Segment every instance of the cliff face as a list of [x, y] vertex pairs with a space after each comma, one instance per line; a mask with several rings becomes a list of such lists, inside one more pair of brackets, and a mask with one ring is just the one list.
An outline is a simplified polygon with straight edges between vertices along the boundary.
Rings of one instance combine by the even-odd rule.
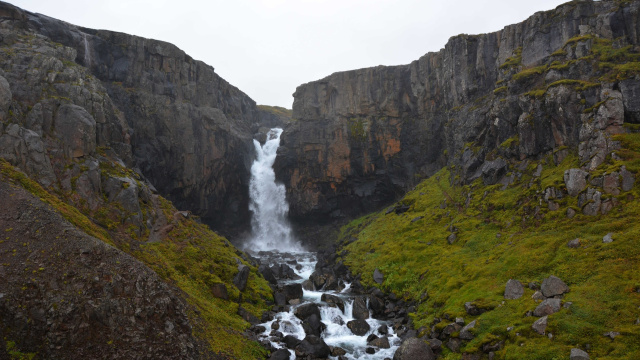
[[[89, 111], [100, 125], [111, 128], [102, 132], [124, 139], [126, 149], [117, 149], [127, 165], [135, 167], [163, 194], [181, 208], [187, 208], [200, 216], [215, 228], [227, 233], [248, 222], [248, 169], [253, 158], [252, 134], [259, 119], [259, 112], [254, 101], [216, 74], [211, 66], [193, 59], [172, 44], [109, 31], [81, 28], [42, 15], [25, 12], [3, 3], [2, 12], [11, 19], [10, 26], [25, 29], [62, 45], [70, 52], [67, 59], [84, 67], [99, 80], [114, 107], [121, 126], [115, 129], [109, 119], [101, 119], [102, 113]], [[106, 136], [99, 137], [98, 146], [111, 146]], [[32, 99], [33, 106], [37, 105], [37, 99]]]
[[[320, 80], [299, 86], [294, 94], [293, 117], [295, 121], [282, 135], [283, 148], [276, 162], [277, 176], [286, 184], [293, 217], [299, 219], [328, 220], [363, 212], [386, 204], [444, 165], [453, 164], [458, 167], [453, 180], [468, 182], [482, 176], [488, 181], [499, 181], [506, 172], [503, 160], [532, 158], [568, 146], [581, 146], [582, 161], [596, 163], [614, 144], [608, 143], [605, 135], [618, 130], [623, 121], [638, 122], [638, 71], [623, 71], [622, 63], [634, 61], [640, 39], [639, 2], [601, 1], [569, 2], [551, 11], [537, 13], [525, 21], [494, 33], [453, 37], [440, 52], [427, 54], [408, 65], [371, 68], [337, 73]], [[601, 103], [614, 110], [604, 114]]]

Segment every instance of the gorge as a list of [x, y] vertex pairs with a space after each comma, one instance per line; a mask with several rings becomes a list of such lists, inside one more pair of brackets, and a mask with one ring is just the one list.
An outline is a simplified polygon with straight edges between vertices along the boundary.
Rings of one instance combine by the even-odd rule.
[[410, 64], [339, 72], [296, 88], [292, 110], [260, 105], [218, 75], [211, 66], [194, 59], [172, 44], [115, 32], [80, 27], [0, 2], [0, 329], [0, 359], [44, 358], [263, 359], [313, 358], [474, 359], [631, 359], [640, 358], [640, 248], [638, 241], [640, 143], [640, 1], [634, 0], [572, 1], [490, 34], [453, 36], [441, 51], [426, 54]]

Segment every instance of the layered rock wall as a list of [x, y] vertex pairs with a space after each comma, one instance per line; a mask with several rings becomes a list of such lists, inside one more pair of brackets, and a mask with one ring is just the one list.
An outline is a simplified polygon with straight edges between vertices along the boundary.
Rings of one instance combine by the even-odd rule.
[[[602, 131], [609, 125], [590, 131], [594, 113], [583, 113], [591, 106], [605, 102], [616, 108], [618, 127], [625, 121], [638, 122], [637, 95], [638, 79], [634, 72], [613, 78], [596, 62], [604, 58], [598, 47], [603, 40], [612, 49], [622, 49], [637, 53], [640, 33], [639, 2], [599, 1], [573, 1], [550, 11], [536, 13], [524, 22], [506, 27], [496, 33], [453, 36], [440, 52], [429, 53], [408, 65], [388, 67], [382, 66], [332, 74], [326, 78], [299, 86], [294, 94], [293, 123], [282, 135], [282, 149], [276, 162], [278, 178], [286, 184], [293, 217], [299, 221], [336, 219], [372, 210], [390, 202], [421, 179], [447, 164], [456, 164], [458, 180], [464, 182], [483, 176], [490, 181], [499, 181], [506, 172], [504, 160], [535, 157], [565, 146], [577, 146], [583, 142], [583, 160], [590, 161], [595, 155], [610, 152]], [[590, 143], [586, 137], [595, 136]]]

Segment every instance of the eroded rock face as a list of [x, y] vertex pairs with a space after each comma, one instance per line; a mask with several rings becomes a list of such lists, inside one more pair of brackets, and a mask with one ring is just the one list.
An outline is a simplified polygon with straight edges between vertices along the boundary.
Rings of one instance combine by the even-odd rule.
[[[65, 154], [73, 159], [93, 154], [96, 147], [111, 148], [130, 167], [135, 167], [165, 196], [179, 208], [191, 210], [216, 229], [226, 234], [234, 233], [249, 222], [248, 197], [249, 169], [254, 156], [252, 136], [261, 123], [270, 124], [279, 119], [268, 119], [258, 110], [254, 101], [216, 74], [211, 66], [193, 59], [172, 44], [114, 32], [81, 28], [49, 17], [24, 11], [2, 2], [0, 10], [7, 18], [1, 28], [5, 46], [21, 39], [16, 35], [45, 37], [63, 46], [50, 49], [43, 47], [30, 51], [41, 52], [40, 56], [23, 57], [21, 61], [5, 62], [3, 68], [9, 87], [0, 78], [0, 114], [6, 110], [9, 97], [30, 106], [25, 127], [41, 135], [53, 134], [61, 140]], [[59, 97], [51, 100], [41, 94], [49, 86], [54, 87]], [[85, 73], [95, 76], [99, 81], [88, 79]]]
[[[498, 32], [474, 36], [464, 35], [453, 37], [440, 52], [427, 54], [408, 65], [370, 68], [336, 73], [323, 79], [298, 86], [294, 94], [293, 117], [296, 121], [282, 133], [282, 146], [275, 166], [277, 177], [286, 185], [291, 214], [298, 222], [334, 220], [381, 208], [409, 189], [423, 176], [430, 176], [444, 165], [456, 165], [451, 181], [467, 183], [481, 177], [486, 184], [507, 183], [509, 161], [538, 157], [564, 147], [578, 147], [580, 159], [588, 170], [598, 166], [617, 146], [610, 136], [621, 131], [623, 121], [637, 122], [640, 107], [637, 100], [638, 80], [629, 78], [620, 84], [610, 83], [578, 91], [573, 85], [560, 83], [545, 88], [541, 96], [525, 95], [529, 91], [565, 79], [591, 79], [592, 67], [579, 65], [567, 70], [550, 70], [537, 80], [513, 81], [512, 76], [523, 69], [549, 63], [553, 52], [564, 47], [568, 40], [585, 32], [607, 39], [625, 38], [631, 45], [638, 45], [638, 27], [612, 24], [638, 24], [638, 3], [628, 4], [628, 9], [622, 9], [612, 2], [577, 2], [559, 6], [555, 11], [537, 13], [522, 23], [508, 26]], [[566, 62], [589, 54], [590, 43], [582, 42], [576, 47], [567, 46]], [[557, 162], [568, 155], [560, 150], [557, 154]], [[586, 105], [600, 104], [589, 112]], [[508, 65], [510, 59], [517, 59], [512, 67]]]

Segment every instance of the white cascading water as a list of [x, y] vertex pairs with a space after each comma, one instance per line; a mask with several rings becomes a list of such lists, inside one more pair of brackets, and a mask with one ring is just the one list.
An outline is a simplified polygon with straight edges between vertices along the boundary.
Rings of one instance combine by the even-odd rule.
[[246, 243], [245, 248], [254, 251], [261, 251], [276, 250], [286, 252], [298, 252], [303, 250], [299, 243], [293, 239], [291, 228], [287, 220], [287, 215], [289, 208], [286, 199], [286, 190], [284, 185], [275, 183], [275, 174], [273, 167], [280, 141], [280, 136], [283, 130], [279, 128], [269, 130], [265, 144], [261, 146], [258, 141], [254, 140], [257, 158], [252, 165], [251, 169], [250, 192], [250, 209], [253, 213], [252, 221], [253, 237]]
[[90, 67], [91, 65], [91, 57], [89, 45], [87, 37], [87, 34], [83, 33], [84, 53], [84, 62], [85, 67]]

